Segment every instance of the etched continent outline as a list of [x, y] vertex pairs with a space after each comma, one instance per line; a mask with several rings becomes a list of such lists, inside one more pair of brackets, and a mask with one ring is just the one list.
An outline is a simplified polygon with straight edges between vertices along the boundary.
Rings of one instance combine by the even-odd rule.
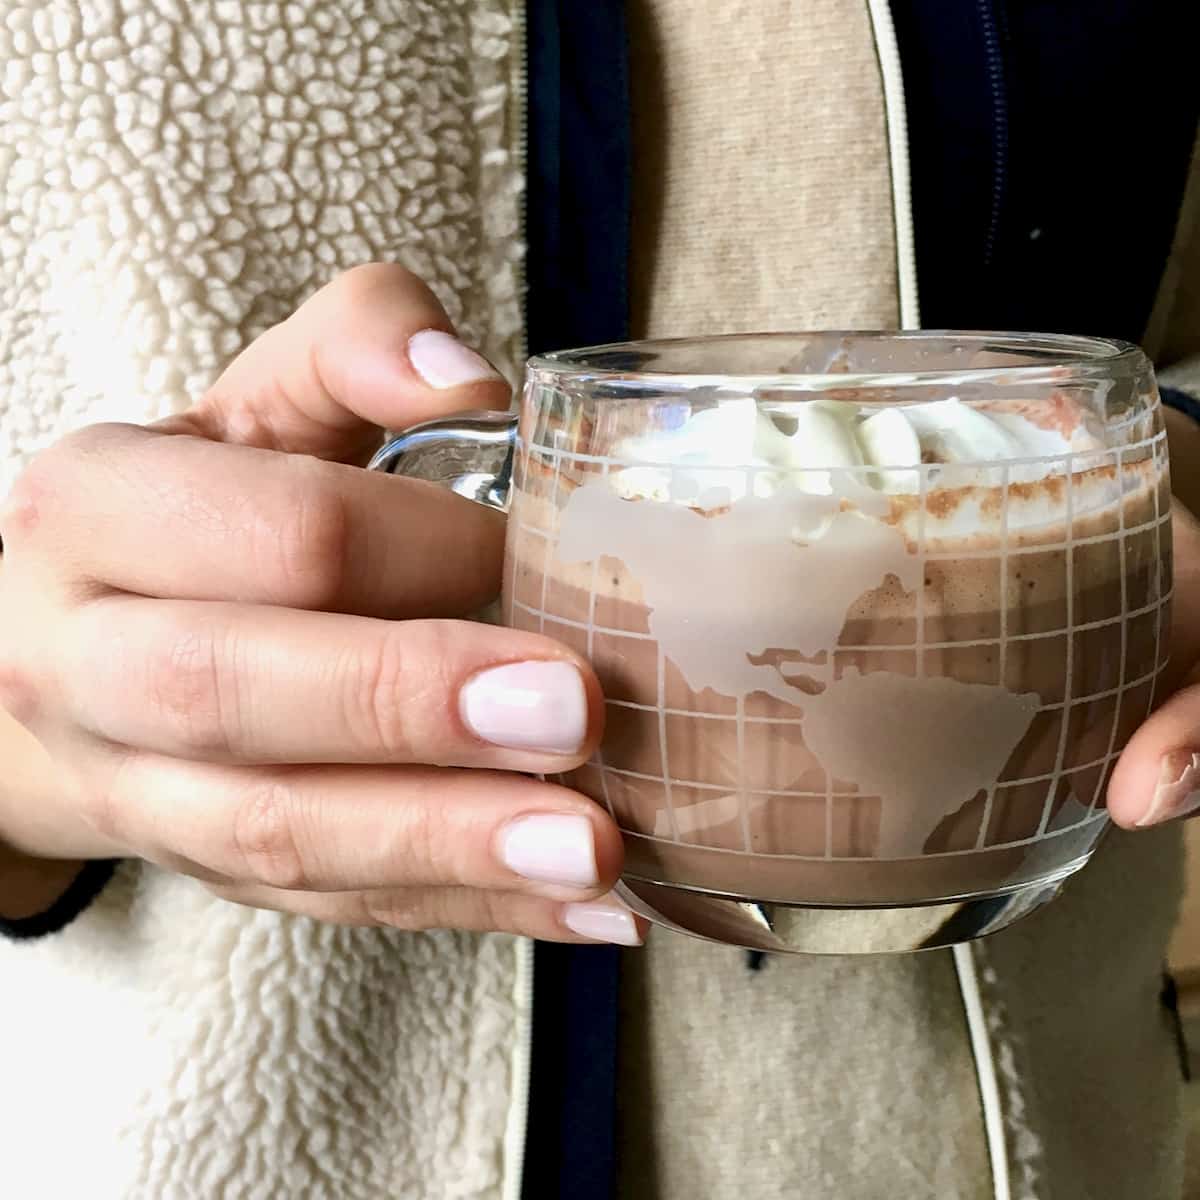
[[604, 555], [621, 560], [643, 587], [650, 632], [695, 692], [706, 688], [735, 699], [759, 690], [801, 709], [804, 741], [826, 772], [882, 799], [877, 858], [919, 857], [937, 825], [982, 792], [992, 788], [1042, 702], [1036, 694], [1013, 693], [1003, 686], [967, 683], [944, 676], [914, 677], [886, 671], [863, 674], [852, 668], [833, 679], [831, 671], [816, 694], [793, 686], [766, 656], [769, 651], [790, 650], [811, 659], [825, 652], [830, 663], [849, 609], [860, 596], [895, 576], [908, 593], [923, 585], [923, 563], [901, 531], [843, 503], [846, 497], [788, 489], [767, 497], [744, 495], [708, 514], [683, 504], [623, 499], [603, 480], [592, 480], [573, 491], [562, 511], [557, 554], [566, 563], [592, 561]]

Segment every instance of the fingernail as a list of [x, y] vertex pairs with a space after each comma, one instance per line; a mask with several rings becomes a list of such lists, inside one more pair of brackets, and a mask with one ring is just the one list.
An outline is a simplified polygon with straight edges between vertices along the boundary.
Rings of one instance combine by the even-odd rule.
[[565, 906], [562, 919], [567, 928], [580, 936], [599, 941], [626, 946], [639, 946], [643, 944], [643, 938], [633, 915], [625, 906], [613, 901], [602, 901], [575, 903]]
[[413, 335], [408, 342], [408, 356], [413, 367], [423, 380], [432, 387], [442, 389], [455, 387], [486, 380], [502, 378], [498, 372], [481, 356], [467, 347], [452, 335], [438, 330], [424, 330]]
[[1190, 814], [1200, 809], [1200, 754], [1185, 750], [1178, 750], [1165, 755], [1161, 761], [1159, 777], [1150, 805], [1145, 814], [1135, 823], [1140, 827], [1149, 826]]
[[570, 663], [558, 661], [531, 661], [506, 665], [481, 672], [464, 686], [460, 695], [460, 713], [467, 727], [483, 740], [499, 746], [566, 754], [577, 751], [586, 739], [588, 723], [588, 706], [585, 688], [579, 671]]
[[500, 855], [505, 864], [516, 873], [528, 879], [571, 886], [593, 887], [598, 881], [593, 826], [585, 816], [572, 814], [528, 815], [513, 821], [501, 832]]

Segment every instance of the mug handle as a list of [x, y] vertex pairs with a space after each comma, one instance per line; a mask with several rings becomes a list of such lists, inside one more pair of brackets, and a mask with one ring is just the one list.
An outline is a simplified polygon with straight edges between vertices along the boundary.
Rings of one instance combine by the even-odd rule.
[[479, 411], [463, 413], [413, 426], [388, 441], [371, 459], [367, 469], [433, 482], [469, 499], [506, 513], [509, 504], [518, 415], [512, 412]]

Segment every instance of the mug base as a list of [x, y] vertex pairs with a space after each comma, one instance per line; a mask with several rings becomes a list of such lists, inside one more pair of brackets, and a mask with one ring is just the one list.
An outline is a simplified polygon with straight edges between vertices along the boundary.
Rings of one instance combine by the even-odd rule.
[[1058, 895], [1065, 881], [1086, 863], [1086, 855], [1048, 876], [997, 892], [902, 906], [837, 906], [766, 902], [626, 876], [618, 883], [617, 894], [634, 912], [658, 926], [708, 941], [770, 953], [809, 954], [895, 954], [949, 947], [1000, 931], [1045, 905]]

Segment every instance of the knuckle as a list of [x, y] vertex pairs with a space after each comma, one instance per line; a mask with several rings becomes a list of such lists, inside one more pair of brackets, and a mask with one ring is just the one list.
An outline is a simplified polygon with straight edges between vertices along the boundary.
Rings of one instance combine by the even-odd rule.
[[147, 689], [156, 717], [164, 722], [177, 742], [187, 750], [200, 754], [225, 753], [229, 750], [223, 689], [217, 651], [209, 630], [185, 629], [168, 634], [162, 649], [150, 654], [146, 663]]
[[350, 307], [357, 307], [376, 298], [381, 290], [411, 289], [419, 288], [423, 293], [426, 289], [424, 283], [412, 272], [397, 263], [373, 262], [358, 265], [342, 273], [329, 286], [337, 303]]
[[420, 889], [401, 889], [385, 891], [365, 891], [360, 894], [363, 924], [411, 931], [419, 931], [436, 927], [430, 919], [430, 892]]
[[366, 747], [384, 753], [391, 761], [451, 765], [446, 743], [447, 733], [454, 726], [446, 717], [448, 700], [452, 691], [450, 667], [456, 653], [448, 628], [440, 622], [411, 622], [391, 627], [358, 670], [361, 685], [348, 688], [348, 727], [358, 731]]
[[363, 893], [362, 901], [367, 923], [410, 931], [443, 930], [466, 930], [511, 931], [516, 927], [507, 897], [482, 891], [462, 891], [458, 889], [432, 888]]
[[[131, 848], [145, 840], [137, 834], [139, 823], [138, 812], [150, 787], [149, 761], [144, 755], [128, 750], [98, 764], [95, 760], [81, 769], [65, 772], [64, 786], [68, 787], [72, 807], [91, 831], [115, 847]], [[143, 853], [146, 847], [138, 846], [138, 852]]]
[[45, 463], [49, 452], [28, 466], [15, 481], [0, 511], [0, 533], [9, 549], [35, 530], [43, 515], [45, 499], [54, 485], [52, 473], [54, 469]]
[[113, 780], [106, 786], [80, 786], [74, 799], [74, 808], [88, 828], [101, 839], [116, 845], [125, 845], [128, 821], [124, 809], [126, 801]]
[[294, 791], [278, 780], [269, 780], [252, 787], [238, 803], [232, 831], [235, 852], [243, 877], [258, 884], [282, 890], [309, 890], [309, 872], [296, 835], [297, 812]]
[[39, 693], [34, 674], [18, 654], [16, 648], [10, 641], [0, 642], [0, 709], [5, 710], [17, 723], [28, 726], [35, 718], [39, 707]]
[[66, 490], [77, 486], [78, 456], [72, 453], [72, 445], [83, 439], [84, 433], [79, 433], [44, 450], [29, 462], [16, 480], [4, 502], [2, 513], [2, 530], [5, 541], [10, 549], [23, 538], [32, 534], [61, 503], [61, 497]]
[[18, 476], [0, 509], [0, 532], [10, 548], [38, 530], [53, 528], [56, 543], [63, 537], [63, 525], [69, 534], [72, 514], [86, 511], [97, 488], [104, 485], [96, 479], [98, 473], [119, 468], [120, 453], [144, 435], [133, 426], [105, 422], [85, 427], [70, 434], [38, 453]]
[[471, 897], [474, 908], [471, 919], [471, 928], [491, 931], [508, 932], [515, 931], [519, 924], [514, 918], [512, 898], [503, 894], [477, 890]]
[[402, 835], [405, 859], [410, 865], [410, 877], [456, 884], [466, 881], [463, 872], [457, 868], [456, 857], [446, 836], [447, 828], [439, 806], [432, 804], [418, 803], [407, 806], [404, 818]]
[[[381, 750], [391, 759], [413, 762], [418, 750], [417, 712], [428, 699], [427, 685], [423, 685], [415, 663], [410, 662], [408, 651], [410, 642], [401, 629], [385, 635], [373, 656], [362, 669], [363, 685], [360, 689], [350, 689], [350, 701], [355, 710], [349, 716], [350, 728], [360, 730], [359, 735], [368, 746]], [[361, 699], [356, 702], [354, 692], [360, 691]]]
[[533, 928], [525, 928], [530, 924], [521, 920], [522, 901], [519, 897], [506, 893], [479, 889], [456, 893], [446, 891], [440, 912], [436, 913], [436, 928], [454, 928], [490, 932], [537, 933]]
[[295, 492], [288, 506], [288, 516], [281, 526], [274, 523], [264, 533], [268, 543], [275, 548], [282, 584], [291, 605], [320, 611], [335, 608], [346, 588], [350, 542], [350, 516], [345, 499], [325, 478], [320, 464], [313, 460], [296, 459], [294, 464], [298, 475]]

